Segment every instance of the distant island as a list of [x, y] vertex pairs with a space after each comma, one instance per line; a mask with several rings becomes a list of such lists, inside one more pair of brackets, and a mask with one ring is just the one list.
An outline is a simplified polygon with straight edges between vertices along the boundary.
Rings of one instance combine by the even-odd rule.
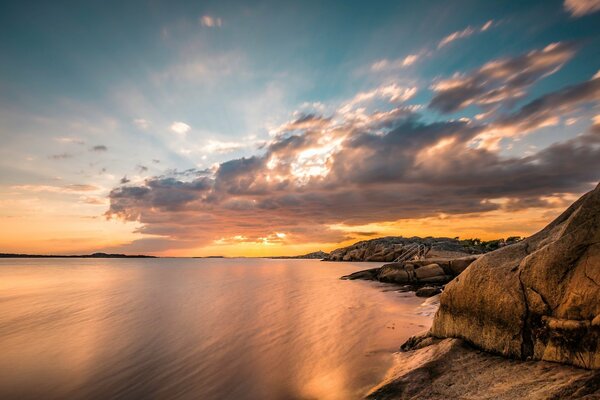
[[0, 258], [156, 258], [158, 257], [146, 255], [136, 255], [114, 254], [110, 254], [98, 252], [93, 254], [81, 255], [42, 255], [22, 254], [0, 253]]
[[330, 254], [322, 251], [317, 251], [315, 252], [314, 252], [302, 255], [290, 256], [276, 256], [268, 257], [266, 258], [275, 259], [318, 259], [322, 260], [327, 258]]

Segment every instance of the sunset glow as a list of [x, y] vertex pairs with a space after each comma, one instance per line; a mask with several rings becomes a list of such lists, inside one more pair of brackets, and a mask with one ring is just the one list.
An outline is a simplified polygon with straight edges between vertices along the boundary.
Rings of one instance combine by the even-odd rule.
[[[387, 235], [495, 238], [528, 235], [541, 228], [581, 194], [591, 189], [600, 180], [600, 92], [598, 14], [586, 1], [538, 2], [536, 6], [468, 4], [461, 8], [441, 2], [426, 7], [405, 2], [380, 7], [357, 20], [352, 7], [323, 6], [320, 12], [266, 3], [260, 6], [206, 4], [172, 8], [159, 2], [154, 7], [126, 8], [121, 19], [109, 21], [110, 7], [99, 6], [95, 18], [83, 29], [84, 10], [64, 9], [57, 14], [48, 3], [30, 11], [16, 2], [0, 16], [5, 57], [0, 58], [0, 179], [0, 252], [41, 254], [107, 252], [177, 256], [268, 256], [330, 250], [361, 240]], [[534, 31], [529, 25], [533, 14], [545, 16]], [[277, 20], [272, 19], [271, 7], [278, 8]], [[445, 18], [431, 18], [432, 10]]]

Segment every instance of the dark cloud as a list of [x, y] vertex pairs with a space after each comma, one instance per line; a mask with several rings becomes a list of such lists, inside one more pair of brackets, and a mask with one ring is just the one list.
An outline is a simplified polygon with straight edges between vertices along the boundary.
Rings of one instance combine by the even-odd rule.
[[577, 47], [574, 43], [563, 43], [550, 44], [543, 49], [534, 51], [515, 57], [491, 61], [480, 68], [465, 75], [457, 75], [451, 78], [440, 81], [432, 87], [436, 93], [428, 106], [444, 113], [454, 112], [473, 104], [488, 109], [501, 104], [511, 105], [514, 100], [523, 97], [526, 93], [526, 89], [538, 80], [555, 72], [575, 54]]
[[127, 178], [127, 176], [125, 176], [120, 179], [120, 184], [126, 184], [130, 182], [130, 179]]
[[538, 128], [553, 118], [566, 113], [580, 104], [600, 99], [600, 77], [596, 77], [588, 81], [567, 87], [556, 92], [550, 93], [530, 102], [521, 108], [519, 112], [499, 120], [496, 126], [501, 126], [516, 127], [521, 131], [526, 131]]
[[60, 154], [50, 155], [49, 158], [55, 160], [59, 160], [68, 159], [73, 157], [73, 155], [69, 153], [62, 153]]
[[519, 137], [543, 127], [558, 125], [561, 118], [572, 113], [586, 104], [596, 102], [600, 97], [600, 76], [595, 76], [591, 80], [576, 84], [542, 96], [526, 104], [519, 110], [511, 114], [501, 116], [495, 121], [489, 124], [477, 138], [481, 147], [492, 148], [497, 147], [500, 140], [505, 137]]
[[357, 231], [353, 232], [350, 232], [354, 235], [358, 236], [371, 237], [380, 235], [379, 232], [371, 231]]
[[91, 148], [90, 151], [97, 152], [106, 152], [108, 150], [107, 146], [103, 145], [96, 145]]

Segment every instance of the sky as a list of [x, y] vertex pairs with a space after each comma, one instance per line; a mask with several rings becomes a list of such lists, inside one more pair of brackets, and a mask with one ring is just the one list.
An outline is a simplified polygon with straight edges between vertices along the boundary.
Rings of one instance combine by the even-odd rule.
[[99, 251], [170, 256], [258, 256], [300, 254], [318, 250], [328, 251], [357, 241], [386, 235], [455, 237], [490, 239], [534, 234], [600, 180], [600, 0], [486, 1], [342, 1], [107, 1], [1, 2], [0, 16], [0, 253], [77, 254]]

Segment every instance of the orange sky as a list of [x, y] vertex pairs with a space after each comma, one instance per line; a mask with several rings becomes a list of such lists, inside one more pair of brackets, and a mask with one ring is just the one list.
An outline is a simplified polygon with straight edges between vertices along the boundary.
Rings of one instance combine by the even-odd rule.
[[[149, 236], [133, 232], [140, 224], [112, 219], [108, 220], [102, 215], [105, 210], [106, 204], [88, 204], [81, 201], [77, 195], [57, 196], [38, 191], [25, 195], [22, 189], [4, 193], [0, 211], [0, 248], [2, 252], [37, 254], [84, 254], [126, 245], [134, 240]], [[390, 235], [415, 236], [440, 236], [468, 238], [477, 237], [486, 240], [517, 235], [526, 236], [540, 229], [564, 209], [564, 204], [560, 203], [555, 208], [536, 208], [511, 212], [505, 211], [494, 211], [485, 213], [410, 219], [354, 226], [339, 224], [329, 227], [345, 233], [351, 238], [340, 243], [296, 243], [285, 235], [281, 241], [247, 241], [233, 238], [225, 241], [216, 240], [212, 243], [204, 246], [145, 253], [164, 256], [206, 256], [215, 255], [238, 256], [269, 256], [302, 254], [318, 250], [329, 251], [361, 240]], [[243, 236], [243, 231], [237, 236]]]

